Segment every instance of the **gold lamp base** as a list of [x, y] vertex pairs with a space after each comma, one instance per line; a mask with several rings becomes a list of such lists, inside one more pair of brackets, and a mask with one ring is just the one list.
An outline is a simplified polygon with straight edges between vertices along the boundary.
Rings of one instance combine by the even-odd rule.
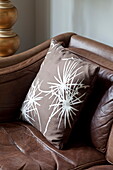
[[12, 31], [11, 27], [13, 26], [16, 21], [17, 17], [17, 11], [16, 7], [12, 4], [10, 0], [0, 0], [0, 57], [3, 57], [11, 55], [15, 53], [19, 47], [20, 43], [20, 40], [18, 35]]
[[11, 30], [0, 30], [0, 56], [2, 57], [6, 56], [4, 57], [11, 55], [13, 55], [17, 50], [19, 48], [20, 42], [19, 36]]

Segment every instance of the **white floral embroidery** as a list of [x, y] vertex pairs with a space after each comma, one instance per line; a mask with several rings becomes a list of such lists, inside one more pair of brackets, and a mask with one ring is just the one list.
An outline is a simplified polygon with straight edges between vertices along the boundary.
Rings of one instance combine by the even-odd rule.
[[[36, 122], [35, 121], [35, 116], [38, 116], [39, 124], [40, 128], [40, 132], [42, 130], [41, 125], [40, 117], [39, 113], [38, 108], [40, 105], [39, 101], [44, 97], [41, 96], [41, 92], [37, 93], [37, 89], [39, 92], [38, 88], [39, 89], [42, 83], [42, 81], [40, 84], [39, 80], [37, 80], [35, 79], [32, 84], [30, 89], [26, 97], [25, 101], [24, 101], [21, 109], [22, 113], [22, 117], [30, 123], [33, 124], [32, 121]], [[31, 114], [32, 116], [29, 115]]]
[[75, 105], [76, 105], [83, 102], [82, 99], [82, 98], [85, 94], [85, 93], [78, 97], [79, 91], [82, 88], [87, 88], [88, 86], [83, 84], [83, 80], [81, 81], [79, 81], [79, 77], [75, 83], [74, 80], [77, 76], [82, 74], [83, 72], [79, 70], [84, 66], [81, 66], [77, 68], [78, 64], [77, 60], [66, 60], [65, 64], [64, 65], [62, 77], [61, 75], [59, 66], [58, 65], [57, 71], [58, 77], [54, 76], [54, 78], [56, 81], [56, 83], [48, 82], [50, 90], [48, 91], [42, 91], [41, 89], [41, 92], [45, 93], [46, 96], [49, 95], [49, 100], [52, 96], [53, 98], [53, 100], [49, 107], [49, 109], [53, 108], [52, 112], [50, 116], [46, 125], [45, 130], [43, 134], [45, 135], [48, 129], [49, 124], [52, 118], [58, 113], [59, 113], [57, 118], [59, 119], [58, 129], [60, 127], [62, 119], [63, 121], [64, 119], [64, 125], [66, 128], [67, 121], [69, 126], [71, 129], [71, 118], [73, 121], [73, 115], [76, 115], [77, 110], [78, 111], [75, 107]]
[[67, 123], [70, 128], [72, 127], [72, 121], [76, 115], [78, 111], [76, 107], [76, 106], [84, 101], [82, 99], [85, 94], [84, 92], [82, 95], [79, 94], [81, 89], [89, 87], [88, 85], [84, 85], [84, 79], [80, 80], [79, 81], [79, 76], [82, 76], [83, 72], [81, 71], [83, 66], [78, 66], [80, 60], [72, 59], [74, 58], [70, 58], [67, 60], [61, 60], [65, 63], [64, 64], [63, 68], [62, 68], [58, 66], [57, 69], [57, 76], [54, 76], [55, 81], [53, 82], [48, 82], [49, 88], [47, 91], [43, 90], [41, 86], [43, 82], [36, 79], [34, 80], [30, 89], [23, 104], [21, 109], [22, 111], [22, 117], [30, 123], [33, 124], [34, 121], [35, 123], [35, 116], [37, 116], [39, 123], [40, 131], [42, 131], [40, 116], [38, 109], [40, 106], [40, 102], [43, 98], [42, 95], [45, 96], [49, 96], [49, 99], [53, 99], [49, 106], [49, 110], [51, 109], [52, 111], [49, 117], [47, 122], [43, 133], [44, 135], [47, 133], [49, 124], [50, 123], [52, 118], [57, 115], [58, 123], [57, 129], [58, 128], [59, 129], [61, 125], [62, 120], [64, 124], [64, 127], [67, 127]]

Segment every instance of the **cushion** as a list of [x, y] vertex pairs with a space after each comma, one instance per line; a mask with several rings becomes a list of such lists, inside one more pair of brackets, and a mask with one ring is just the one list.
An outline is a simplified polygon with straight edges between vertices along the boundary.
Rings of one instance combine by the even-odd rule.
[[107, 149], [106, 156], [107, 161], [111, 163], [112, 165], [113, 163], [113, 124], [111, 130], [109, 137], [107, 145]]
[[53, 144], [58, 148], [62, 149], [64, 145], [67, 141], [74, 125], [77, 120], [88, 95], [91, 87], [95, 78], [95, 76], [98, 70], [98, 67], [83, 61], [77, 56], [72, 52], [65, 48], [54, 40], [52, 40], [49, 50], [46, 56], [44, 61], [41, 66], [40, 70], [37, 75], [32, 84], [26, 97], [21, 109], [22, 113], [22, 119], [27, 121], [43, 133], [44, 136]]
[[106, 163], [106, 161], [104, 155], [92, 147], [84, 146], [82, 145], [76, 146], [67, 150], [59, 150], [50, 144], [44, 137], [40, 132], [31, 125], [23, 122], [14, 122], [12, 123], [8, 123], [0, 124], [0, 162], [1, 170], [76, 170], [81, 169], [83, 170], [87, 168], [85, 167], [93, 166], [98, 163], [101, 164]]
[[91, 135], [92, 141], [94, 145], [97, 149], [103, 153], [107, 152], [106, 151], [106, 146], [109, 135], [113, 120], [113, 86], [111, 86], [106, 92], [102, 98], [100, 102], [92, 119], [91, 126]]

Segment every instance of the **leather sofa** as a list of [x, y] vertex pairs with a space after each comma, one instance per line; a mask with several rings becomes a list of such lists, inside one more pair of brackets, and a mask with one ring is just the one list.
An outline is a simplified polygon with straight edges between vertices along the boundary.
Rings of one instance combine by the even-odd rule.
[[78, 35], [74, 33], [64, 33], [53, 38], [62, 44], [68, 49], [72, 51], [75, 55], [92, 64], [99, 66], [97, 77], [86, 102], [77, 121], [74, 125], [66, 145], [64, 149], [58, 149], [45, 138], [39, 130], [38, 130], [29, 123], [20, 119], [21, 112], [20, 109], [28, 91], [33, 81], [37, 74], [50, 46], [50, 39], [41, 44], [25, 52], [4, 58], [0, 57], [0, 169], [3, 170], [76, 170], [81, 170], [85, 169], [90, 170], [113, 170], [113, 145], [112, 141], [113, 129], [112, 125], [113, 123], [113, 48], [104, 44], [95, 41]]

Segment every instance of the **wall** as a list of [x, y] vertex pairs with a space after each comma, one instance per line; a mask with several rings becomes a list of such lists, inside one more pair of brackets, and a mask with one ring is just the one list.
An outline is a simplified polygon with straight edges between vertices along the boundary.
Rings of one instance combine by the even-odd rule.
[[74, 10], [73, 11], [74, 0], [69, 0], [71, 1], [65, 0], [51, 0], [51, 12], [50, 33], [51, 37], [56, 35], [60, 33], [66, 32], [69, 31], [67, 32], [71, 31], [69, 32], [73, 31], [73, 18], [72, 18]]
[[91, 38], [109, 45], [113, 46], [113, 20], [113, 0], [73, 0], [69, 1], [65, 0], [51, 0], [51, 31], [50, 35], [53, 36], [63, 32], [67, 32], [72, 31], [84, 36]]
[[19, 16], [17, 21], [14, 27], [15, 32], [19, 34], [21, 40], [21, 44], [20, 48], [18, 52], [24, 51], [48, 39], [49, 38], [64, 32], [75, 32], [78, 34], [91, 38], [109, 45], [113, 46], [113, 18], [113, 0], [58, 0], [11, 0], [12, 2], [18, 9]]
[[26, 50], [31, 48], [40, 43], [46, 40], [50, 37], [50, 14], [51, 10], [50, 9], [51, 6], [50, 1], [52, 0], [11, 0], [12, 3], [17, 7], [18, 11], [18, 17], [17, 21], [14, 26], [13, 29], [19, 36], [20, 38], [20, 42], [21, 42], [19, 50], [16, 52], [18, 53]]
[[36, 40], [35, 31], [35, 1], [33, 0], [11, 0], [12, 3], [17, 7], [18, 11], [18, 17], [17, 21], [14, 26], [13, 28], [14, 28], [13, 30], [19, 35], [21, 43], [20, 46], [19, 50], [17, 51], [18, 53], [26, 50], [33, 47], [35, 44], [35, 38]]
[[75, 10], [73, 17], [73, 26], [74, 26], [73, 30], [79, 34], [91, 38], [109, 45], [113, 46], [113, 0], [75, 0], [74, 3], [74, 8], [75, 6], [74, 12]]
[[51, 7], [51, 1], [49, 0], [36, 0], [36, 5], [35, 3], [36, 7], [35, 6], [36, 14], [36, 21], [35, 19], [36, 25], [36, 44], [38, 44], [50, 38], [50, 23], [51, 9], [50, 11]]

